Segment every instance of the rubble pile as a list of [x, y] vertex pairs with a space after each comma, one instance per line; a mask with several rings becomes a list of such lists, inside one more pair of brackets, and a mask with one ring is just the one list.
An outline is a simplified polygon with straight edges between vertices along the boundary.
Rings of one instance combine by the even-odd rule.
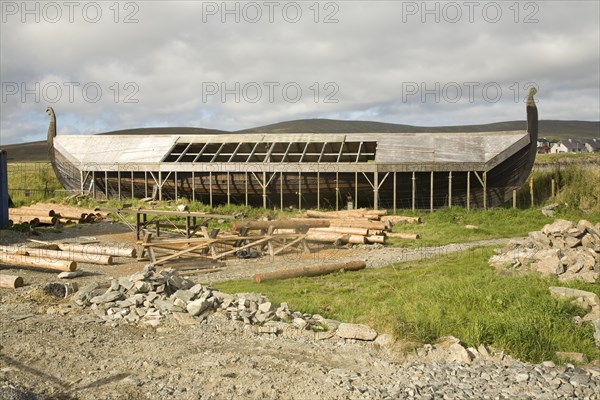
[[221, 330], [249, 332], [257, 334], [270, 334], [294, 337], [304, 336], [318, 340], [338, 338], [372, 341], [378, 337], [378, 333], [366, 325], [343, 323], [325, 318], [317, 314], [305, 314], [290, 310], [286, 302], [276, 306], [263, 295], [251, 293], [227, 294], [182, 277], [175, 271], [171, 269], [156, 272], [154, 267], [149, 267], [130, 276], [113, 279], [109, 287], [102, 287], [97, 283], [88, 284], [73, 295], [73, 302], [79, 306], [90, 307], [99, 318], [113, 324], [144, 324], [157, 327], [167, 315], [171, 315], [182, 324], [198, 324], [210, 318]]
[[530, 232], [528, 238], [510, 241], [506, 247], [490, 258], [490, 263], [495, 266], [510, 266], [516, 269], [522, 268], [537, 272], [547, 276], [556, 276], [561, 280], [579, 279], [591, 283], [600, 282], [600, 223], [594, 224], [585, 220], [581, 220], [577, 223], [565, 220], [559, 219], [550, 224], [545, 225], [541, 231]]

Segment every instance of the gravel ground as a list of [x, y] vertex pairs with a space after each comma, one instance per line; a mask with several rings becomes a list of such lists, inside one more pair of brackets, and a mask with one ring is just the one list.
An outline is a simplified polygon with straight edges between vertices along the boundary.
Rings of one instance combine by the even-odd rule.
[[[28, 286], [14, 290], [1, 289], [0, 294], [0, 399], [316, 399], [395, 399], [400, 398], [439, 399], [549, 399], [562, 398], [600, 399], [600, 367], [596, 365], [579, 368], [570, 365], [560, 366], [527, 364], [503, 356], [481, 357], [469, 364], [437, 356], [402, 352], [403, 343], [386, 348], [374, 343], [336, 338], [318, 341], [302, 336], [288, 338], [269, 334], [258, 335], [244, 328], [242, 323], [227, 323], [210, 317], [203, 322], [184, 323], [170, 315], [156, 328], [134, 325], [113, 325], [97, 319], [91, 310], [72, 306], [68, 300], [55, 300], [39, 295], [39, 287], [48, 282], [57, 282], [55, 273], [9, 269], [2, 272], [22, 275]], [[324, 248], [310, 255], [289, 255], [276, 259], [231, 260], [222, 271], [190, 278], [201, 282], [250, 277], [255, 273], [307, 263], [364, 259], [372, 267], [381, 267], [398, 261], [441, 256], [476, 244], [468, 244], [431, 249], [407, 250], [368, 246], [349, 249]], [[134, 235], [121, 225], [103, 223], [65, 230], [62, 234], [44, 232], [38, 240], [67, 240], [81, 236], [94, 237], [103, 242], [117, 243], [132, 242]], [[145, 263], [118, 258], [113, 266], [79, 265], [88, 274], [75, 280], [81, 285], [94, 281], [106, 283], [109, 277], [125, 276], [140, 269]], [[3, 234], [2, 243], [21, 243], [27, 238], [24, 234]], [[503, 244], [504, 240], [477, 244]]]

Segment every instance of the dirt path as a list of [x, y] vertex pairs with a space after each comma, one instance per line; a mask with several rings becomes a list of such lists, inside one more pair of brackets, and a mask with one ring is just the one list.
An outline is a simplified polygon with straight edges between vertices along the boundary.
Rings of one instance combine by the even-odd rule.
[[[600, 392], [600, 370], [532, 365], [502, 358], [479, 359], [471, 365], [442, 360], [405, 356], [374, 343], [335, 338], [318, 341], [305, 336], [289, 337], [253, 333], [241, 322], [223, 321], [211, 316], [206, 320], [181, 321], [170, 314], [156, 329], [145, 325], [118, 325], [99, 320], [91, 308], [80, 308], [65, 300], [50, 299], [39, 295], [39, 288], [48, 282], [57, 281], [55, 273], [4, 268], [3, 273], [15, 273], [23, 276], [28, 286], [14, 290], [0, 290], [0, 399], [207, 399], [317, 399], [476, 398], [584, 398], [597, 399]], [[479, 245], [502, 245], [507, 239], [416, 249], [405, 249], [364, 246], [348, 249], [323, 248], [309, 255], [293, 254], [272, 259], [231, 260], [221, 272], [191, 278], [198, 282], [250, 278], [254, 273], [310, 263], [364, 259], [370, 267], [381, 267], [396, 262], [446, 256]], [[66, 240], [86, 235], [108, 243], [132, 243], [133, 234], [120, 225], [106, 223], [86, 226], [58, 234], [42, 234], [41, 240]], [[90, 282], [109, 282], [108, 278], [128, 275], [143, 268], [144, 262], [119, 258], [113, 266], [79, 265], [88, 274], [76, 279], [80, 287]], [[26, 235], [2, 236], [2, 243], [22, 243]]]

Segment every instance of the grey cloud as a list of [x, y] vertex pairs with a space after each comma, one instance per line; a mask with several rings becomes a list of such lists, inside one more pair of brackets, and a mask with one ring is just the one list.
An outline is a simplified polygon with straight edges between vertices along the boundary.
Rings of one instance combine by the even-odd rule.
[[[234, 22], [230, 15], [223, 24], [219, 15], [203, 16], [201, 2], [138, 2], [134, 24], [113, 23], [112, 2], [102, 3], [103, 19], [93, 24], [76, 17], [74, 23], [21, 22], [19, 16], [6, 16], [1, 26], [1, 79], [5, 93], [6, 83], [24, 84], [30, 89], [36, 84], [79, 82], [72, 102], [64, 95], [53, 105], [59, 118], [59, 133], [90, 133], [144, 126], [196, 126], [220, 129], [241, 129], [285, 120], [305, 118], [370, 119], [386, 122], [431, 125], [482, 123], [524, 118], [522, 101], [528, 81], [538, 84], [541, 118], [598, 120], [600, 76], [598, 2], [519, 2], [519, 23], [514, 23], [514, 2], [495, 2], [502, 8], [502, 19], [496, 23], [487, 22], [477, 10], [473, 24], [467, 20], [465, 2], [456, 2], [464, 16], [455, 24], [443, 18], [437, 24], [429, 14], [424, 24], [421, 15], [402, 15], [409, 6], [421, 7], [423, 2], [348, 1], [319, 3], [319, 23], [314, 22], [313, 2], [297, 2], [304, 14], [298, 23], [288, 23], [277, 10], [272, 24], [264, 16], [258, 23]], [[4, 93], [0, 119], [2, 144], [44, 139], [47, 125], [45, 97], [36, 102], [30, 94], [22, 102], [20, 94], [8, 96]], [[203, 86], [214, 83], [230, 88], [258, 85], [263, 93], [256, 103], [244, 95], [238, 103], [230, 93], [222, 103], [220, 93], [203, 97]], [[406, 85], [414, 83], [427, 89], [456, 84], [464, 90], [457, 102], [447, 97], [448, 93], [439, 93], [439, 103], [429, 94], [424, 101], [420, 93], [406, 97]], [[88, 82], [99, 85], [103, 96], [96, 102], [86, 100], [79, 89]], [[287, 101], [280, 90], [286, 83], [299, 85], [303, 94], [297, 102]], [[492, 103], [480, 89], [488, 83], [502, 87], [502, 97]], [[334, 92], [325, 88], [328, 81], [336, 85], [335, 103], [323, 103], [324, 96]], [[469, 82], [478, 82], [472, 102], [465, 91]], [[339, 23], [323, 24], [323, 18], [334, 10]], [[270, 101], [265, 83], [276, 82], [275, 97]], [[533, 9], [537, 23], [522, 23]], [[448, 2], [427, 2], [428, 7], [447, 7]], [[134, 9], [120, 9], [120, 20]], [[228, 2], [241, 8], [249, 2]], [[204, 7], [223, 4], [204, 2]], [[264, 2], [256, 2], [266, 13]], [[480, 2], [479, 10], [491, 2]], [[313, 98], [318, 87], [318, 102]], [[278, 10], [289, 3], [280, 2]], [[125, 102], [127, 96], [136, 103]]]

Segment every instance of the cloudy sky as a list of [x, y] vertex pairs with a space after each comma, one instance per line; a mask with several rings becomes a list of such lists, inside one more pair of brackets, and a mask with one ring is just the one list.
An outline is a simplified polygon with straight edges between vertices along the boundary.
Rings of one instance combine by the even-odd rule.
[[529, 86], [539, 87], [538, 104], [541, 119], [600, 120], [600, 53], [599, 1], [470, 1], [466, 2], [356, 1], [271, 1], [245, 2], [154, 1], [40, 2], [2, 1], [1, 42], [0, 46], [2, 93], [0, 128], [1, 145], [45, 139], [48, 120], [45, 110], [49, 104], [56, 110], [59, 134], [84, 134], [138, 127], [161, 126], [190, 126], [229, 130], [236, 130], [294, 119], [323, 118], [378, 121], [428, 126], [471, 124], [524, 119], [524, 99]]

